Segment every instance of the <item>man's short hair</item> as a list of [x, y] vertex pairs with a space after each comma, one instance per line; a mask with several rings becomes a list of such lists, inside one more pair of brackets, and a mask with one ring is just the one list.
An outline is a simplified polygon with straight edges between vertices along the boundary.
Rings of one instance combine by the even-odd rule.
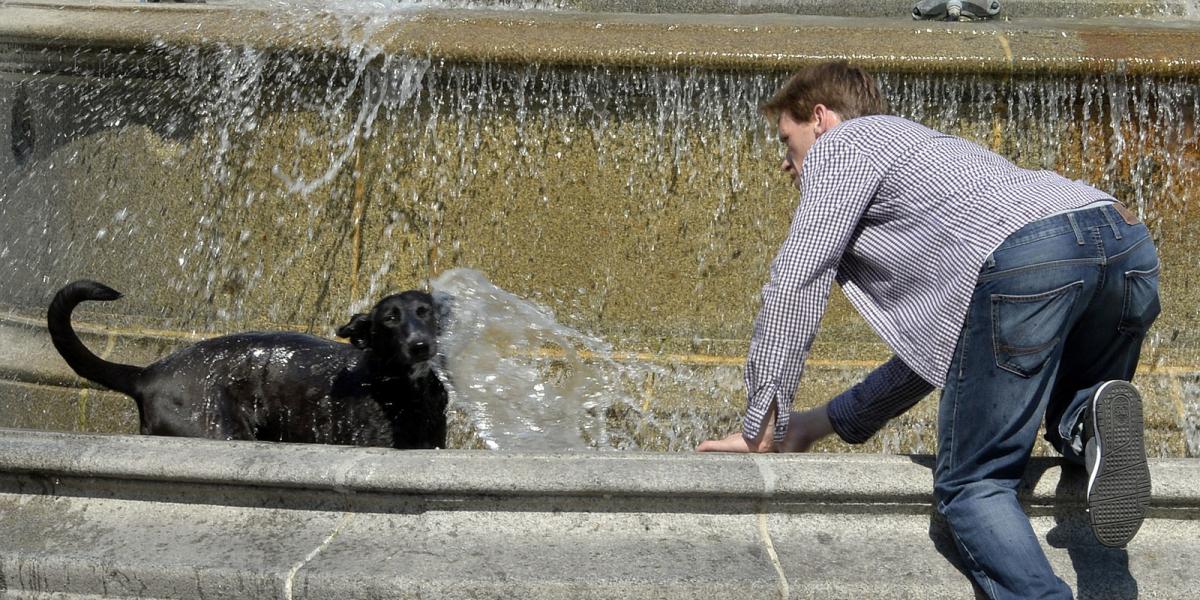
[[793, 75], [760, 109], [762, 113], [773, 120], [785, 113], [798, 122], [806, 122], [812, 119], [814, 106], [821, 103], [844, 119], [887, 113], [888, 109], [887, 103], [873, 79], [863, 70], [844, 61], [822, 63], [805, 68]]

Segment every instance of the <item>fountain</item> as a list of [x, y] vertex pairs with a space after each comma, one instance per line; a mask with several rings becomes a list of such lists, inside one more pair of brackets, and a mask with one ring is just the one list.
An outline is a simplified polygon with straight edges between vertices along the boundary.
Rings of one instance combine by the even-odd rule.
[[[742, 402], [737, 372], [766, 266], [784, 230], [794, 197], [770, 169], [778, 156], [771, 129], [755, 110], [786, 74], [786, 63], [754, 64], [754, 51], [787, 34], [787, 20], [763, 18], [746, 51], [703, 52], [687, 47], [665, 63], [658, 52], [628, 50], [604, 64], [567, 43], [592, 16], [559, 12], [360, 10], [330, 12], [307, 8], [240, 12], [235, 32], [227, 28], [229, 10], [146, 11], [141, 46], [127, 39], [38, 57], [13, 49], [14, 74], [5, 80], [12, 153], [5, 166], [3, 263], [9, 331], [35, 322], [54, 288], [72, 277], [97, 277], [128, 293], [126, 299], [86, 318], [109, 328], [114, 353], [145, 361], [184, 339], [249, 328], [299, 329], [323, 334], [386, 290], [418, 286], [453, 266], [477, 269], [506, 291], [545, 305], [567, 326], [609, 340], [622, 365], [621, 393], [603, 403], [617, 434], [592, 437], [620, 447], [680, 450], [735, 426]], [[1154, 413], [1154, 450], [1161, 455], [1195, 455], [1198, 441], [1181, 436], [1195, 403], [1181, 388], [1195, 360], [1186, 278], [1176, 287], [1169, 273], [1191, 266], [1191, 236], [1179, 215], [1195, 187], [1196, 97], [1186, 61], [1118, 60], [1108, 69], [1093, 55], [1021, 66], [1015, 58], [1006, 75], [988, 73], [988, 58], [950, 60], [925, 74], [900, 59], [877, 70], [897, 112], [989, 145], [1028, 166], [1051, 168], [1095, 182], [1135, 205], [1163, 243], [1166, 311], [1146, 354], [1164, 405]], [[24, 384], [75, 385], [52, 355], [4, 362], [26, 404], [9, 410], [8, 424], [98, 431], [131, 429], [129, 403], [105, 394], [62, 390], [54, 404]], [[825, 321], [804, 395], [813, 404], [830, 396], [887, 352], [840, 298]], [[866, 446], [868, 451], [932, 448], [932, 401]], [[434, 33], [436, 24], [447, 38], [477, 40], [483, 31], [539, 34], [521, 49], [502, 39], [485, 49], [434, 41], [423, 52], [405, 48]], [[660, 25], [650, 15], [609, 24], [617, 41]], [[579, 56], [515, 65], [516, 53], [546, 50], [552, 43]], [[722, 26], [684, 20], [685, 25], [735, 36], [752, 22]], [[1022, 38], [992, 29], [971, 32], [979, 44], [1008, 34], [1008, 53]], [[101, 39], [137, 29], [100, 27], [87, 33]], [[290, 41], [302, 20], [313, 35]], [[945, 39], [924, 25], [916, 33]], [[478, 446], [464, 430], [458, 443]]]
[[[87, 433], [135, 432], [133, 402], [75, 379], [48, 344], [42, 320], [50, 295], [68, 279], [96, 278], [127, 294], [120, 302], [81, 307], [79, 329], [91, 348], [125, 362], [144, 364], [185, 342], [239, 329], [294, 329], [323, 335], [388, 291], [429, 285], [460, 297], [459, 328], [447, 345], [454, 385], [452, 447], [528, 451], [689, 450], [700, 440], [737, 429], [744, 403], [740, 372], [760, 287], [789, 220], [796, 196], [775, 171], [779, 145], [757, 108], [796, 66], [843, 56], [875, 72], [897, 113], [989, 146], [1021, 164], [1087, 180], [1127, 201], [1148, 222], [1163, 253], [1163, 314], [1144, 353], [1139, 383], [1146, 389], [1150, 452], [1165, 459], [1200, 456], [1200, 342], [1195, 325], [1196, 192], [1200, 187], [1200, 39], [1191, 2], [1007, 2], [1010, 21], [971, 23], [912, 22], [910, 1], [848, 7], [839, 2], [382, 2], [345, 6], [265, 1], [176, 6], [78, 0], [10, 2], [0, 9], [0, 294], [0, 426]], [[889, 356], [887, 350], [836, 292], [805, 375], [798, 406], [821, 403]], [[828, 440], [819, 452], [933, 453], [936, 399], [932, 396], [859, 448]], [[880, 469], [908, 473], [909, 460], [897, 457]], [[582, 483], [554, 492], [574, 497], [592, 492]], [[698, 3], [730, 14], [690, 14]], [[777, 504], [817, 502], [767, 494]], [[368, 475], [346, 489], [371, 489]], [[1049, 19], [1082, 11], [1087, 20]], [[764, 462], [736, 463], [765, 474]]]

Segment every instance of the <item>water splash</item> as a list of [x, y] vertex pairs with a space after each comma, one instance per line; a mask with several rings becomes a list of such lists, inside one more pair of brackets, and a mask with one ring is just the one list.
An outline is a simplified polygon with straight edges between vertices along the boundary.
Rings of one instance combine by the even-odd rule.
[[[735, 369], [699, 374], [672, 356], [615, 352], [609, 342], [559, 323], [550, 309], [505, 291], [476, 270], [460, 268], [447, 271], [430, 282], [433, 291], [453, 297], [452, 319], [439, 344], [443, 363], [441, 374], [450, 392], [452, 409], [465, 412], [475, 433], [490, 449], [552, 451], [623, 449], [690, 450], [703, 440], [725, 435], [737, 428], [743, 394], [740, 373]], [[697, 398], [722, 392], [728, 400], [723, 418], [714, 418], [714, 412], [678, 407], [666, 411], [654, 401], [656, 393], [685, 398]]]
[[490, 283], [482, 273], [467, 269], [451, 269], [432, 281], [432, 288], [453, 298], [452, 323], [439, 343], [445, 362], [445, 376], [453, 406], [467, 413], [475, 429], [489, 448], [511, 450], [572, 450], [605, 443], [604, 409], [621, 396], [617, 379], [619, 373], [610, 358], [611, 348], [606, 342], [557, 323], [551, 311], [512, 294]]

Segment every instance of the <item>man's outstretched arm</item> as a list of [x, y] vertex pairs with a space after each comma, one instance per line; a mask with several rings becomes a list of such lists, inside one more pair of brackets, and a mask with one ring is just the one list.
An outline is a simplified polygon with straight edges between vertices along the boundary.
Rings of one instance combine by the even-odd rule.
[[770, 434], [775, 420], [773, 407], [769, 413], [767, 423], [756, 438], [748, 439], [740, 431], [718, 440], [705, 441], [698, 446], [697, 451], [734, 452], [804, 452], [821, 439], [835, 433], [846, 442], [856, 444], [865, 442], [891, 419], [908, 410], [935, 388], [915, 373], [896, 356], [867, 375], [864, 380], [825, 404], [803, 411], [793, 411], [789, 414], [787, 433], [777, 445]]

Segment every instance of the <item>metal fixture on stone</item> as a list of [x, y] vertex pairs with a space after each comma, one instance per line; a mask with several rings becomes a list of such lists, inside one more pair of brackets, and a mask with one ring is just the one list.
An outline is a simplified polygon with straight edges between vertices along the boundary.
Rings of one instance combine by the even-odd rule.
[[991, 19], [1000, 13], [1001, 7], [998, 0], [921, 0], [913, 7], [912, 18], [919, 20], [936, 20], [965, 21]]

